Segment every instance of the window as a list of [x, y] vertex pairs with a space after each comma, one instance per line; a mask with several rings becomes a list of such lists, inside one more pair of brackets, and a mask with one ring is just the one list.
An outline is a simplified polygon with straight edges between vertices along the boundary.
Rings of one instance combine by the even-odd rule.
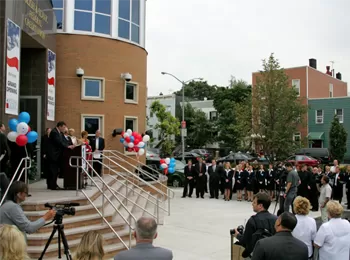
[[343, 123], [344, 118], [343, 115], [343, 109], [337, 109], [336, 108], [335, 113], [340, 123]]
[[119, 0], [119, 4], [118, 25], [118, 36], [125, 39], [136, 43], [140, 43], [140, 0]]
[[333, 97], [333, 84], [329, 84], [329, 97]]
[[86, 31], [104, 34], [111, 35], [111, 0], [75, 0], [74, 25], [74, 30], [82, 31]]
[[82, 97], [80, 97], [84, 100], [92, 100], [103, 101], [104, 99], [104, 79], [102, 78], [93, 78], [83, 77], [82, 82]]
[[138, 102], [137, 91], [137, 84], [128, 82], [126, 82], [125, 87], [125, 102], [128, 103], [136, 103]]
[[300, 95], [300, 80], [298, 79], [293, 79], [292, 82], [292, 86], [294, 87], [298, 94], [299, 97]]
[[301, 140], [301, 134], [299, 131], [297, 134], [296, 132], [293, 136], [293, 140], [296, 142], [300, 142]]
[[216, 120], [217, 118], [217, 111], [211, 111], [210, 113], [209, 111], [209, 116], [210, 120]]
[[323, 124], [323, 110], [316, 110], [316, 124]]
[[63, 0], [52, 0], [53, 7], [56, 19], [57, 25], [57, 29], [63, 29], [63, 25], [64, 9], [64, 5]]
[[[125, 116], [124, 119], [124, 131], [128, 131], [126, 130], [131, 129], [133, 131], [138, 132], [138, 119], [137, 117], [129, 116]], [[124, 148], [124, 151], [127, 152], [127, 148]]]
[[82, 120], [82, 125], [81, 127], [82, 131], [87, 131], [90, 137], [91, 135], [91, 137], [95, 136], [96, 131], [99, 130], [103, 133], [103, 122], [104, 116], [102, 115], [84, 115], [84, 114], [81, 116]]

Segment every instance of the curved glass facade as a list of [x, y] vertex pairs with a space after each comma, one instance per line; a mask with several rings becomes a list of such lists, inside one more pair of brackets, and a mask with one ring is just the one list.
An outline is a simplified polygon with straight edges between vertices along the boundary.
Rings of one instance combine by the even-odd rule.
[[124, 40], [144, 47], [144, 28], [145, 6], [145, 0], [52, 0], [53, 3], [57, 21], [57, 29], [62, 32], [82, 34], [91, 34]]

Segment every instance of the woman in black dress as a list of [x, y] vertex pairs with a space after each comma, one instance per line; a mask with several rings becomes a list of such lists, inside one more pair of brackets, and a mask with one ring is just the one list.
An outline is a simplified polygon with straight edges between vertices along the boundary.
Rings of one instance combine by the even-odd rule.
[[232, 189], [232, 181], [234, 172], [233, 171], [229, 162], [226, 162], [225, 164], [224, 171], [225, 169], [223, 178], [225, 191], [224, 193], [224, 197], [225, 201], [229, 201]]
[[251, 202], [253, 201], [253, 197], [254, 183], [255, 174], [253, 170], [253, 167], [250, 165], [246, 170], [247, 184], [246, 189], [248, 196], [248, 201]]
[[273, 168], [273, 164], [269, 164], [269, 168], [266, 172], [267, 187], [266, 187], [271, 198], [272, 200], [273, 198], [275, 187], [275, 172]]
[[264, 169], [264, 167], [261, 163], [259, 167], [259, 169], [256, 174], [257, 184], [260, 192], [264, 192], [265, 188], [266, 188], [265, 183], [266, 177], [266, 173]]
[[245, 174], [243, 170], [242, 169], [242, 165], [238, 165], [237, 168], [237, 170], [235, 174], [235, 185], [237, 193], [237, 201], [241, 201], [242, 199], [242, 191], [244, 188], [244, 174]]

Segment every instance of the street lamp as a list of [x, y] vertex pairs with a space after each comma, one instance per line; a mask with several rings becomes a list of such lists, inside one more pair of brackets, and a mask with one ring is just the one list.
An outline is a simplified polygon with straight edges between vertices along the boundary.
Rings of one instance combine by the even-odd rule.
[[182, 143], [182, 162], [185, 163], [185, 154], [184, 156], [185, 150], [185, 142], [184, 129], [186, 128], [185, 121], [185, 110], [184, 103], [185, 93], [184, 88], [185, 90], [185, 85], [190, 82], [196, 80], [203, 80], [203, 78], [194, 78], [190, 80], [186, 81], [183, 81], [178, 78], [174, 75], [170, 73], [165, 72], [161, 72], [162, 75], [168, 75], [172, 77], [178, 81], [182, 84], [182, 125], [181, 137]]

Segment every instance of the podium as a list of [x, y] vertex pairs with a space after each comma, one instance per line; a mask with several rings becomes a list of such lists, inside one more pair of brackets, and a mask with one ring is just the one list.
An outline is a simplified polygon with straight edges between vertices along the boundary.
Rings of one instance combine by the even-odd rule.
[[69, 148], [64, 149], [63, 154], [63, 167], [64, 189], [71, 190], [76, 190], [77, 188], [77, 171], [78, 173], [78, 189], [82, 189], [84, 186], [84, 174], [82, 168], [80, 167], [86, 163], [80, 159], [72, 159], [71, 162], [73, 166], [79, 166], [78, 168], [74, 167], [71, 167], [69, 163], [72, 156], [77, 157], [81, 157], [86, 158], [85, 145], [80, 145], [82, 146], [78, 146], [73, 149], [67, 149]]

